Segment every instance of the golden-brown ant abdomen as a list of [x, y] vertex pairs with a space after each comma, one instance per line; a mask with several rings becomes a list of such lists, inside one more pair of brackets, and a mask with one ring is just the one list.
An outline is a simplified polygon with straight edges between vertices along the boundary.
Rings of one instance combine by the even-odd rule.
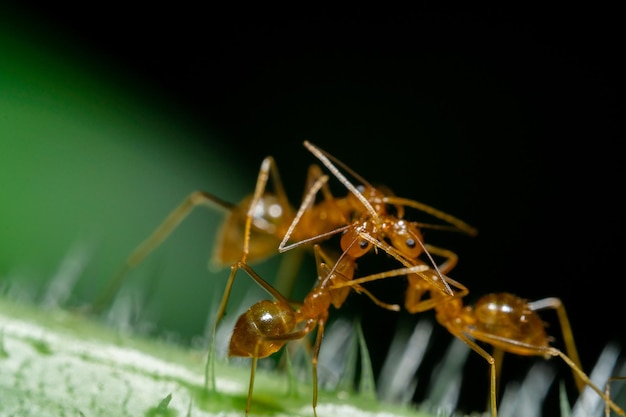
[[[489, 339], [489, 343], [502, 348], [506, 351], [522, 355], [537, 355], [536, 347], [533, 351], [525, 348], [523, 344], [527, 344], [535, 346], [548, 346], [548, 337], [545, 331], [545, 325], [537, 313], [529, 309], [525, 300], [509, 293], [486, 294], [475, 303], [474, 311], [476, 320], [475, 325], [477, 330], [482, 333], [491, 335], [497, 338], [504, 338], [521, 342], [519, 346], [515, 347], [509, 342], [505, 344], [499, 344], [496, 339]], [[477, 339], [481, 337], [476, 335]]]
[[229, 347], [229, 356], [255, 357], [260, 358], [269, 356], [277, 351], [285, 344], [287, 340], [265, 340], [266, 337], [282, 336], [292, 331], [295, 325], [295, 315], [293, 309], [284, 303], [264, 300], [255, 304], [240, 316], [234, 328]]

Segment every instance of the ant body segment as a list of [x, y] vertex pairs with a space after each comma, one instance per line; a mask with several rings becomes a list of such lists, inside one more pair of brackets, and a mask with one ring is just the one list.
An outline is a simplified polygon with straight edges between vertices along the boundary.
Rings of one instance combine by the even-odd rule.
[[[488, 362], [490, 367], [490, 400], [492, 417], [497, 417], [496, 389], [503, 352], [524, 356], [560, 357], [571, 369], [579, 392], [587, 385], [597, 393], [605, 402], [607, 410], [611, 409], [621, 416], [626, 416], [625, 412], [610, 400], [609, 395], [596, 386], [582, 370], [569, 321], [563, 304], [559, 298], [551, 297], [531, 302], [509, 293], [493, 293], [482, 296], [473, 306], [464, 305], [462, 300], [470, 291], [458, 282], [446, 276], [446, 281], [455, 289], [452, 297], [432, 287], [431, 281], [411, 278], [416, 274], [408, 274], [409, 284], [405, 300], [405, 308], [411, 313], [418, 313], [434, 308], [436, 321], [453, 335], [465, 343]], [[567, 354], [550, 345], [551, 338], [546, 332], [544, 323], [537, 312], [552, 308], [557, 313]], [[406, 274], [405, 268], [394, 271], [387, 271], [384, 276], [373, 276], [360, 278], [347, 282], [336, 284], [336, 288], [358, 285], [375, 280]], [[495, 350], [493, 356], [480, 346], [477, 341], [491, 345]], [[429, 268], [423, 274], [436, 276], [437, 272]]]

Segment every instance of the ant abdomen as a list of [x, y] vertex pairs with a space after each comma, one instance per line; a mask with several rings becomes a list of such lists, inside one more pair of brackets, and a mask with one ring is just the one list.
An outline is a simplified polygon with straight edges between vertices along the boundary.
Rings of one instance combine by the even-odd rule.
[[229, 356], [252, 357], [266, 357], [280, 350], [287, 340], [266, 340], [267, 337], [281, 336], [292, 331], [296, 323], [294, 311], [291, 307], [281, 302], [262, 300], [253, 305], [238, 318], [230, 341], [229, 350]]
[[[478, 331], [536, 346], [549, 346], [549, 340], [544, 323], [537, 313], [529, 309], [527, 301], [510, 293], [496, 293], [485, 295], [478, 300], [474, 308], [476, 321], [475, 325]], [[515, 348], [508, 342], [505, 350], [514, 353], [522, 355], [535, 354], [536, 350], [529, 353], [527, 348], [522, 345]], [[494, 340], [493, 344], [498, 344]]]

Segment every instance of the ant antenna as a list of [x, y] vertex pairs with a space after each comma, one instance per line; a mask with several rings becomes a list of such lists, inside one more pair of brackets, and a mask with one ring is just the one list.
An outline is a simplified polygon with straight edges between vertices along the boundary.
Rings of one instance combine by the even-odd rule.
[[320, 160], [343, 185], [351, 192], [355, 195], [367, 210], [374, 218], [378, 218], [377, 213], [369, 202], [337, 168], [330, 160], [329, 158], [331, 158], [337, 162], [341, 166], [365, 184], [369, 185], [369, 183], [363, 179], [347, 167], [333, 157], [326, 154], [326, 153], [309, 142], [305, 140], [303, 145]]

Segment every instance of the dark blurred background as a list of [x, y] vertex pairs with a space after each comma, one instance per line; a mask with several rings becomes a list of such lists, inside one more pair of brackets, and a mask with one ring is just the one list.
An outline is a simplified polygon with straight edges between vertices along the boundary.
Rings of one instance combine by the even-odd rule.
[[[9, 10], [46, 45], [70, 41], [78, 54], [107, 70], [127, 76], [130, 88], [160, 97], [162, 109], [216, 133], [237, 152], [231, 168], [246, 178], [251, 191], [261, 159], [267, 155], [274, 155], [293, 203], [299, 203], [308, 164], [316, 161], [301, 145], [306, 138], [337, 157], [370, 181], [387, 185], [399, 195], [420, 200], [463, 219], [480, 229], [477, 238], [430, 232], [426, 239], [459, 253], [460, 263], [450, 275], [469, 287], [468, 303], [487, 292], [508, 291], [529, 299], [560, 297], [568, 310], [584, 369], [590, 370], [605, 345], [614, 340], [625, 346], [621, 260], [624, 249], [624, 112], [622, 48], [623, 27], [615, 15], [586, 13], [434, 13], [417, 10], [380, 10], [230, 9], [184, 4], [142, 7], [108, 2], [102, 5], [14, 7]], [[361, 314], [376, 369], [380, 367], [399, 316], [375, 309], [367, 299], [350, 303], [344, 314]], [[465, 385], [468, 407], [482, 409], [485, 396], [469, 394], [473, 387], [487, 395], [487, 365], [477, 354], [468, 365]], [[377, 287], [385, 300], [401, 300], [402, 285], [390, 283]], [[559, 347], [562, 335], [553, 314], [545, 314]], [[566, 367], [558, 364], [563, 380], [572, 381]], [[443, 329], [436, 336], [445, 345], [451, 341]], [[202, 135], [191, 145], [179, 137], [181, 147], [201, 145]]]

